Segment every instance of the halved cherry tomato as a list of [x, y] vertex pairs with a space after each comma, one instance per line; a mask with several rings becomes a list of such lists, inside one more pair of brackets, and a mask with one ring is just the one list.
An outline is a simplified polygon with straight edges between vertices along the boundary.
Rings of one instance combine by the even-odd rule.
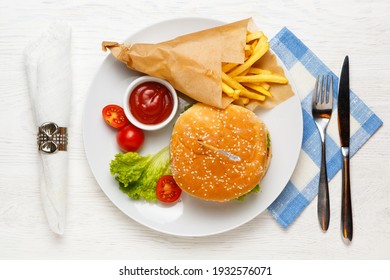
[[126, 152], [134, 152], [138, 150], [142, 145], [144, 141], [144, 134], [142, 130], [129, 122], [129, 123], [122, 128], [118, 130], [117, 135], [117, 143], [122, 150]]
[[172, 175], [164, 175], [158, 180], [156, 188], [156, 193], [157, 197], [160, 201], [169, 203], [174, 202], [179, 198], [182, 192], [182, 191], [175, 181]]
[[117, 105], [111, 104], [106, 106], [105, 106], [102, 111], [102, 115], [106, 123], [111, 126], [117, 129], [124, 127], [125, 125], [129, 123], [129, 122], [126, 116], [122, 107], [121, 107]]

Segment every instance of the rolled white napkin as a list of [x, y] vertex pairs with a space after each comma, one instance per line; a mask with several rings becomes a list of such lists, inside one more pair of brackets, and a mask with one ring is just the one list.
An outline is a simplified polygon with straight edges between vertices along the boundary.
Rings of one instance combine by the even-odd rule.
[[[71, 28], [66, 24], [62, 22], [55, 22], [35, 41], [29, 43], [25, 50], [25, 59], [30, 98], [35, 116], [36, 126], [38, 132], [38, 127], [47, 122], [52, 122], [56, 124], [60, 127], [69, 127], [70, 107], [72, 91], [71, 68]], [[41, 179], [40, 184], [43, 207], [50, 227], [54, 232], [60, 235], [64, 233], [66, 214], [67, 188], [68, 182], [68, 151], [58, 151], [54, 153], [46, 153], [37, 149], [42, 162], [40, 172]]]

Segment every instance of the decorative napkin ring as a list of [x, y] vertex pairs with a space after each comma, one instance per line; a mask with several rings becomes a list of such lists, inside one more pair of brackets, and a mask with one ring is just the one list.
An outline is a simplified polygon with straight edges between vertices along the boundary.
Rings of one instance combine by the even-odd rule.
[[38, 150], [42, 151], [46, 153], [54, 153], [58, 151], [67, 151], [68, 138], [67, 129], [66, 127], [58, 127], [58, 125], [52, 122], [48, 122], [42, 124], [38, 129], [37, 141], [38, 145]]

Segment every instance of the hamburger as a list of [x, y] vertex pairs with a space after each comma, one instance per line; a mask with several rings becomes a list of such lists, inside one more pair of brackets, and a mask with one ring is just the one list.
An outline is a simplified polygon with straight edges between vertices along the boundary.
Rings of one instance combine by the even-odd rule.
[[[173, 177], [180, 188], [187, 193], [201, 199], [220, 202], [232, 200], [248, 193], [260, 182], [266, 173], [270, 162], [271, 152], [269, 132], [263, 122], [251, 111], [243, 107], [231, 104], [226, 109], [219, 109], [201, 103], [197, 103], [181, 114], [174, 126], [171, 138], [170, 147], [171, 169]], [[239, 162], [219, 152], [221, 150], [240, 158]]]

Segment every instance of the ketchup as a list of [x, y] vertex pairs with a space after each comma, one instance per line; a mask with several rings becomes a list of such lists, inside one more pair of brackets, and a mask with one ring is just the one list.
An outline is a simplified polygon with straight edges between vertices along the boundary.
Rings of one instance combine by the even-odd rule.
[[162, 122], [168, 118], [171, 113], [173, 109], [173, 98], [169, 90], [163, 85], [157, 82], [146, 82], [137, 86], [133, 91], [130, 96], [130, 109], [134, 117], [139, 121], [145, 124], [157, 124]]

